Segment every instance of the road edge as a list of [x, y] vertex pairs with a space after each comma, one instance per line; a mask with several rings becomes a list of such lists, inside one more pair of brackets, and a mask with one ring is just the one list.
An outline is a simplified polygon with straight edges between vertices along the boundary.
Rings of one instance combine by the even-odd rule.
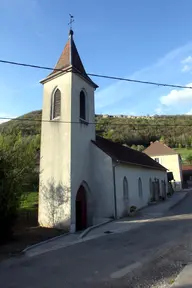
[[21, 254], [24, 254], [28, 251], [34, 248], [50, 242], [55, 240], [69, 235], [71, 233], [69, 232], [70, 233], [65, 233], [61, 235], [53, 237], [43, 241], [37, 243], [29, 246], [25, 248], [25, 249], [21, 251]]
[[79, 235], [78, 239], [82, 239], [91, 231], [95, 229], [111, 222], [116, 221], [113, 219], [109, 219], [111, 220], [107, 220], [103, 222], [89, 227]]
[[[185, 201], [185, 198], [189, 195], [189, 191], [184, 191], [179, 193], [185, 193], [185, 195], [175, 203], [171, 206], [170, 206], [168, 210], [171, 210], [181, 203], [184, 199]], [[176, 191], [175, 193], [177, 193]]]

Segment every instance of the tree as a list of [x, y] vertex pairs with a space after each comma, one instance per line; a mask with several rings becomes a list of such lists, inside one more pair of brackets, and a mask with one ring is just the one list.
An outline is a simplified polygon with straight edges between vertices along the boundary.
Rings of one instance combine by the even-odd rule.
[[137, 146], [135, 145], [133, 145], [132, 144], [131, 149], [137, 150]]
[[192, 153], [191, 153], [187, 155], [186, 160], [189, 164], [192, 164]]
[[142, 152], [145, 148], [143, 145], [138, 145], [137, 148], [138, 151]]
[[17, 135], [0, 135], [0, 220], [1, 234], [0, 241], [4, 241], [12, 235], [12, 229], [18, 214], [18, 210], [20, 205], [21, 198], [23, 194], [23, 184], [25, 183], [27, 175], [29, 175], [29, 173], [33, 173], [35, 166], [35, 159], [36, 151], [35, 147], [32, 142], [22, 137], [21, 132]]
[[164, 142], [165, 141], [165, 137], [163, 136], [161, 136], [159, 141]]

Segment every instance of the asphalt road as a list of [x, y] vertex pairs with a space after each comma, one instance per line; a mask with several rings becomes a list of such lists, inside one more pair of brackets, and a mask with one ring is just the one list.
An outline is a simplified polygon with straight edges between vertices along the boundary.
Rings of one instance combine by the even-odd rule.
[[153, 287], [158, 287], [162, 283], [166, 284], [173, 279], [182, 268], [191, 259], [192, 219], [192, 193], [164, 217], [155, 222], [147, 223], [141, 227], [132, 231], [119, 234], [110, 234], [106, 236], [64, 248], [41, 255], [30, 258], [24, 258], [17, 260], [12, 263], [5, 263], [0, 265], [0, 287], [7, 288], [28, 288], [32, 287], [39, 288], [50, 288], [63, 287], [67, 288], [96, 287]]

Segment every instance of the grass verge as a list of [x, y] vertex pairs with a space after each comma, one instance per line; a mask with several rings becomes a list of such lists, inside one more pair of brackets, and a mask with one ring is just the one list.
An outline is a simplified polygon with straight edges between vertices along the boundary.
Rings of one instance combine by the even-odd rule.
[[28, 192], [22, 200], [19, 213], [18, 218], [15, 225], [12, 239], [8, 242], [0, 246], [0, 261], [10, 257], [17, 256], [23, 250], [27, 247], [40, 242], [65, 233], [63, 230], [59, 230], [54, 228], [43, 228], [38, 225], [38, 192]]

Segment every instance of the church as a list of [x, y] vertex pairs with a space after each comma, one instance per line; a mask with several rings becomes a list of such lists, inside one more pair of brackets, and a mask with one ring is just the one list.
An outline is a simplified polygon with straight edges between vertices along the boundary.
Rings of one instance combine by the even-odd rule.
[[105, 139], [96, 135], [95, 124], [95, 108], [94, 93], [98, 87], [87, 74], [75, 45], [73, 31], [70, 29], [68, 40], [60, 57], [52, 72], [40, 82], [43, 86], [43, 98], [40, 165], [39, 211], [38, 216], [40, 225], [44, 227], [55, 227], [74, 232], [105, 221], [109, 219], [117, 219], [129, 215], [130, 207], [134, 206], [139, 209], [147, 205], [150, 200], [152, 181], [157, 180], [165, 185], [160, 185], [160, 194], [165, 193], [167, 188], [167, 173], [164, 167], [145, 154]]

